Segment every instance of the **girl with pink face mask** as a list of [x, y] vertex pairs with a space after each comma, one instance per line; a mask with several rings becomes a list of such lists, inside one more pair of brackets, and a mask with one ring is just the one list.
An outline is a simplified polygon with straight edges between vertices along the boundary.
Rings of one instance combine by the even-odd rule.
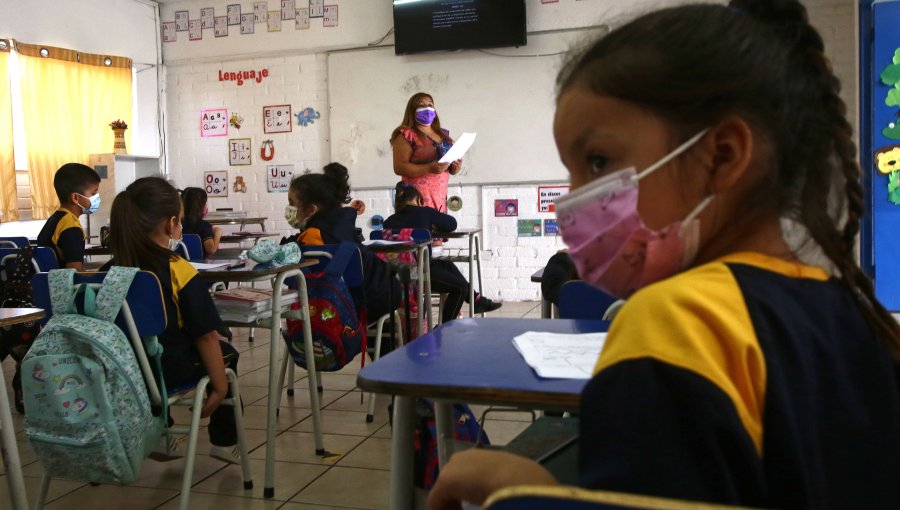
[[[820, 36], [808, 21], [805, 8], [796, 0], [732, 0], [728, 6], [711, 4], [680, 6], [648, 14], [611, 32], [571, 61], [560, 74], [554, 132], [561, 159], [570, 172], [572, 193], [557, 202], [560, 230], [579, 273], [585, 281], [627, 300], [612, 323], [593, 376], [581, 394], [578, 485], [584, 488], [764, 508], [900, 508], [900, 397], [897, 362], [900, 358], [900, 326], [875, 298], [871, 282], [855, 262], [856, 237], [864, 207], [851, 127]], [[558, 483], [550, 473], [532, 461], [504, 453], [471, 450], [453, 457], [443, 468], [429, 499], [430, 509], [459, 508], [460, 500], [480, 504], [493, 492], [508, 485]], [[785, 239], [805, 236], [824, 261], [823, 268], [800, 259], [798, 247]]]

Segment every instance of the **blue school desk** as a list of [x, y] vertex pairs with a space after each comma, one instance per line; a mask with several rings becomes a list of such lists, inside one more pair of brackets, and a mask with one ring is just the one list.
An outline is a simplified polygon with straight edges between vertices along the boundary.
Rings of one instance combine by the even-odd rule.
[[[528, 331], [563, 333], [584, 333], [606, 331], [610, 323], [603, 321], [485, 318], [463, 318], [441, 325], [433, 331], [381, 358], [359, 372], [357, 383], [362, 390], [395, 395], [392, 440], [391, 509], [408, 509], [413, 507], [413, 436], [415, 417], [414, 404], [416, 396], [436, 399], [436, 422], [439, 438], [453, 438], [451, 403], [456, 402], [515, 406], [520, 408], [562, 411], [578, 411], [580, 394], [587, 380], [552, 379], [539, 378], [512, 345], [512, 338]], [[439, 443], [442, 462], [448, 457], [448, 443], [442, 439]]]

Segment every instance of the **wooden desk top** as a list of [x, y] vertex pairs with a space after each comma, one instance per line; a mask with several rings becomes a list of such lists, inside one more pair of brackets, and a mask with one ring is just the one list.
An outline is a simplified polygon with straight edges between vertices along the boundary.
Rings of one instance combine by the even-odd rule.
[[319, 259], [305, 259], [297, 264], [283, 265], [275, 265], [270, 263], [262, 264], [249, 260], [242, 266], [230, 269], [216, 269], [200, 271], [199, 276], [205, 280], [215, 282], [224, 281], [228, 282], [251, 281], [257, 281], [272, 278], [283, 272], [295, 270], [313, 266], [319, 263]]
[[397, 253], [413, 251], [419, 247], [428, 245], [432, 243], [431, 239], [419, 242], [411, 241], [386, 241], [391, 244], [364, 244], [364, 247], [370, 251], [377, 253]]
[[433, 398], [472, 403], [522, 406], [540, 409], [577, 411], [580, 401], [580, 394], [587, 380], [559, 379], [546, 379], [538, 377], [517, 351], [511, 341], [514, 337], [528, 331], [563, 333], [581, 333], [607, 331], [610, 322], [601, 321], [546, 319], [465, 318], [451, 321], [367, 366], [358, 373], [357, 385], [363, 390], [398, 395]]
[[225, 243], [230, 243], [241, 242], [247, 240], [257, 240], [262, 238], [271, 237], [275, 237], [281, 235], [278, 233], [253, 233], [239, 234], [236, 233], [232, 234], [225, 234], [220, 238], [220, 242]]
[[537, 271], [531, 275], [531, 282], [537, 283], [541, 283], [542, 281], [543, 275], [545, 268], [542, 268]]
[[433, 231], [433, 237], [438, 238], [462, 238], [470, 236], [479, 233], [483, 230], [480, 228], [461, 228], [463, 229], [458, 229], [452, 232]]
[[208, 217], [204, 219], [212, 225], [231, 225], [251, 223], [257, 223], [261, 224], [269, 219], [266, 217], [246, 217], [242, 218], [238, 217], [216, 218], [210, 218]]
[[39, 308], [0, 308], [0, 327], [9, 326], [38, 320], [44, 317], [45, 313], [43, 309]]
[[106, 247], [94, 245], [95, 246], [86, 246], [85, 251], [85, 255], [111, 255], [111, 251], [109, 247]]

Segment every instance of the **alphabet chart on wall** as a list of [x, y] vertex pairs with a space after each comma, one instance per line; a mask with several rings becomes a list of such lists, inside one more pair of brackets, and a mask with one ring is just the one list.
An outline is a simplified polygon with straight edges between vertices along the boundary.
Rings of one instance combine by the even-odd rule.
[[260, 2], [253, 2], [253, 9], [255, 17], [255, 20], [257, 23], [262, 22], [266, 22], [268, 19], [267, 2], [264, 1]]
[[281, 16], [282, 20], [291, 20], [295, 18], [295, 0], [281, 0]]
[[207, 8], [200, 8], [200, 17], [202, 24], [203, 29], [214, 29], [214, 8], [209, 7]]
[[204, 183], [207, 194], [211, 197], [228, 197], [228, 184], [227, 171], [208, 171], [204, 173]]
[[218, 16], [220, 17], [215, 17], [214, 28], [215, 37], [228, 37], [228, 31], [227, 16]]
[[272, 105], [263, 107], [263, 121], [264, 133], [280, 133], [292, 131], [291, 118], [291, 105]]
[[163, 22], [162, 25], [162, 36], [164, 42], [173, 42], [177, 41], [176, 22]]
[[246, 14], [242, 13], [241, 17], [240, 32], [242, 34], [253, 34], [255, 30], [255, 14]]
[[311, 18], [324, 17], [324, 0], [309, 0], [309, 10]]
[[306, 29], [310, 29], [310, 23], [309, 8], [299, 8], [296, 10], [295, 25], [296, 30]]
[[323, 27], [338, 27], [338, 5], [325, 5], [323, 13]]
[[229, 164], [233, 166], [251, 165], [251, 138], [241, 138], [239, 139], [229, 139]]
[[226, 9], [228, 25], [239, 25], [241, 21], [241, 4], [229, 4]]
[[226, 108], [220, 109], [207, 109], [201, 110], [200, 125], [201, 137], [227, 136], [228, 132], [228, 113]]
[[271, 193], [274, 192], [287, 192], [289, 188], [293, 175], [294, 164], [282, 164], [280, 165], [267, 165], [267, 191]]

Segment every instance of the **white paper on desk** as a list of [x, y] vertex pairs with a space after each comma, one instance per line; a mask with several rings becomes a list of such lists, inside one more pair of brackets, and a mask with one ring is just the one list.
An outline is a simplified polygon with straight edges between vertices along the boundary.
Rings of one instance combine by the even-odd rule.
[[449, 163], [461, 159], [473, 144], [476, 137], [476, 133], [463, 133], [439, 161], [439, 163]]
[[590, 379], [606, 338], [606, 332], [601, 332], [582, 334], [565, 334], [538, 332], [527, 332], [514, 338], [513, 343], [517, 350], [540, 377], [549, 378], [584, 379]]
[[195, 269], [199, 271], [215, 269], [220, 268], [227, 268], [229, 264], [217, 263], [204, 263], [192, 261], [190, 263]]
[[366, 246], [379, 245], [387, 245], [404, 244], [408, 244], [410, 241], [383, 240], [382, 240], [365, 240], [362, 244]]

